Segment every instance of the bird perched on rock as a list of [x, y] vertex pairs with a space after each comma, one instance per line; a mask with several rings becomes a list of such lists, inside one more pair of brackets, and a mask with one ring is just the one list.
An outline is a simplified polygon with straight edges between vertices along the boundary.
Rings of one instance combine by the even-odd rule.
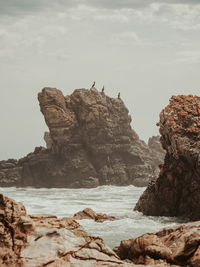
[[94, 82], [91, 88], [93, 88], [95, 85], [95, 80]]
[[120, 91], [118, 94], [118, 99], [120, 99]]
[[103, 94], [104, 92], [104, 87], [103, 85], [102, 92]]

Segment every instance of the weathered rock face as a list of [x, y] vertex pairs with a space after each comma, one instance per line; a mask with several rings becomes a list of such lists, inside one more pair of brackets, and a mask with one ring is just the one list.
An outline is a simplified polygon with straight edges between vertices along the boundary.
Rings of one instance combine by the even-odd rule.
[[[45, 134], [44, 138], [48, 149], [38, 148], [17, 163], [20, 171], [17, 181], [13, 181], [13, 185], [25, 186], [48, 187], [94, 187], [107, 184], [118, 185], [129, 185], [146, 186], [150, 181], [156, 177], [158, 170], [158, 164], [162, 162], [162, 158], [158, 151], [156, 154], [157, 146], [152, 146], [152, 149], [142, 141], [139, 138], [130, 126], [131, 118], [126, 107], [120, 98], [111, 98], [93, 88], [89, 90], [85, 89], [77, 89], [69, 96], [64, 97], [61, 91], [55, 88], [44, 88], [38, 97], [41, 109], [50, 132]], [[6, 186], [6, 173], [2, 172], [4, 176], [0, 176], [0, 186]]]
[[109, 216], [103, 213], [97, 213], [93, 211], [93, 210], [89, 208], [85, 208], [84, 210], [80, 211], [75, 214], [74, 213], [73, 219], [77, 220], [88, 219], [94, 220], [96, 222], [103, 222], [107, 220], [112, 221], [116, 219], [114, 216]]
[[0, 194], [0, 249], [0, 266], [20, 266], [18, 259], [20, 252], [24, 246], [26, 241], [26, 237], [25, 232], [21, 231], [21, 227], [20, 218], [26, 215], [25, 207], [19, 203], [17, 203], [10, 199]]
[[163, 147], [167, 152], [164, 163], [161, 169], [159, 177], [156, 181], [150, 184], [141, 197], [134, 209], [142, 212], [147, 215], [178, 216], [189, 218], [193, 220], [200, 219], [200, 209], [199, 205], [200, 197], [200, 162], [199, 158], [200, 148], [200, 140], [199, 136], [200, 132], [200, 98], [192, 95], [186, 96], [181, 95], [179, 96], [174, 96], [170, 99], [170, 103], [160, 114], [160, 126], [161, 140]]
[[114, 250], [122, 260], [127, 259], [131, 260], [133, 263], [138, 264], [157, 266], [157, 264], [161, 264], [161, 266], [188, 266], [195, 267], [200, 266], [200, 222], [190, 223], [164, 229], [156, 233], [151, 233], [145, 234], [137, 238], [122, 241], [119, 247], [116, 247]]
[[[130, 125], [131, 119], [125, 106], [121, 99], [114, 99], [107, 96], [103, 93], [99, 93], [94, 87], [90, 90], [82, 89], [75, 90], [71, 96], [64, 97], [59, 89], [45, 88], [38, 96], [42, 113], [44, 114], [45, 120], [50, 130], [50, 135], [53, 143], [52, 150], [54, 154], [63, 159], [62, 172], [61, 176], [57, 174], [56, 180], [65, 180], [69, 185], [70, 181], [72, 186], [82, 186], [87, 183], [96, 186], [100, 184], [114, 184], [119, 185], [134, 184], [135, 179], [142, 184], [142, 180], [149, 181], [153, 176], [156, 168], [151, 158], [148, 146], [141, 142], [136, 134], [132, 129]], [[82, 179], [80, 182], [80, 175]]]
[[51, 215], [41, 215], [27, 216], [24, 206], [0, 194], [0, 266], [18, 267], [43, 266], [70, 266], [81, 266], [85, 267], [94, 266], [135, 266], [119, 259], [119, 257], [107, 246], [105, 244], [101, 238], [89, 236], [78, 223], [72, 219], [68, 218], [59, 219], [55, 216]]

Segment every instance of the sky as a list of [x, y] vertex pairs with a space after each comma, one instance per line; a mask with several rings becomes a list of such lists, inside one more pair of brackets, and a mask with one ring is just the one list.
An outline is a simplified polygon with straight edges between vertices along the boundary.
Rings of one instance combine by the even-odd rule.
[[37, 95], [44, 87], [55, 87], [62, 90], [64, 95], [68, 95], [78, 88], [90, 88], [93, 82], [96, 81], [96, 88], [100, 91], [104, 84], [106, 94], [116, 98], [119, 91], [132, 117], [132, 126], [142, 140], [147, 141], [150, 136], [159, 134], [156, 124], [159, 120], [159, 112], [168, 104], [170, 96], [180, 94], [199, 94], [200, 80], [200, 0], [47, 0], [0, 0], [0, 111], [1, 117], [0, 140], [0, 160], [11, 158], [19, 158], [34, 150], [35, 146], [45, 146], [43, 138], [44, 133], [47, 129], [38, 104]]

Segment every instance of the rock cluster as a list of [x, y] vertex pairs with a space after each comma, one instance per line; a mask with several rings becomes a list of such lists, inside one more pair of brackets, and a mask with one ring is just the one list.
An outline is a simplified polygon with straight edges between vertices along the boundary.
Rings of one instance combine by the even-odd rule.
[[51, 215], [33, 215], [28, 216], [25, 209], [22, 204], [16, 202], [0, 194], [0, 266], [18, 267], [43, 266], [55, 267], [58, 266], [67, 266], [65, 267], [76, 266], [90, 267], [97, 266], [134, 266], [133, 264], [120, 260], [113, 250], [112, 250], [105, 244], [101, 238], [89, 236], [80, 225], [75, 220], [68, 218], [59, 219], [55, 216]]
[[200, 221], [180, 225], [163, 229], [156, 233], [149, 233], [133, 239], [122, 241], [120, 245], [113, 250], [108, 247], [101, 238], [91, 236], [72, 218], [63, 218], [59, 219], [53, 215], [27, 215], [26, 211], [23, 205], [0, 194], [0, 266], [5, 267], [7, 266], [12, 267], [40, 267], [44, 266], [57, 267], [64, 266], [69, 267], [73, 266], [82, 267], [121, 266], [125, 267], [138, 266], [155, 266], [159, 267], [166, 266], [189, 266], [193, 267], [200, 266]]
[[[41, 111], [49, 128], [49, 132], [45, 133], [44, 138], [47, 145], [47, 149], [41, 147], [36, 148], [34, 152], [14, 163], [13, 168], [1, 168], [2, 164], [7, 166], [9, 162], [0, 162], [0, 186], [11, 186], [60, 187], [78, 188], [83, 187], [88, 188], [100, 185], [127, 185], [146, 186], [148, 182], [155, 178], [158, 172], [158, 164], [162, 163], [163, 159], [163, 153], [160, 153], [160, 146], [157, 153], [157, 146], [152, 144], [154, 140], [150, 141], [150, 147], [142, 141], [131, 127], [131, 118], [126, 107], [120, 98], [111, 98], [93, 88], [89, 90], [85, 89], [77, 89], [69, 96], [64, 96], [61, 91], [55, 88], [45, 88], [38, 95]], [[13, 172], [18, 173], [13, 176]]]
[[189, 223], [173, 227], [166, 228], [156, 233], [151, 233], [145, 234], [137, 238], [122, 241], [119, 247], [116, 247], [114, 250], [119, 256], [122, 259], [128, 259], [136, 264], [140, 264], [156, 266], [161, 263], [161, 266], [188, 266], [195, 267], [200, 266], [200, 221], [197, 222]]
[[87, 219], [91, 219], [95, 221], [96, 222], [103, 222], [107, 220], [112, 221], [116, 219], [114, 216], [109, 216], [103, 213], [97, 213], [93, 211], [93, 210], [89, 208], [85, 208], [84, 210], [80, 211], [75, 214], [74, 213], [73, 219], [78, 220]]
[[171, 97], [169, 105], [160, 113], [160, 122], [159, 122], [162, 146], [166, 151], [166, 155], [164, 164], [161, 168], [158, 179], [154, 182], [150, 183], [136, 205], [135, 209], [142, 212], [147, 215], [174, 216], [178, 216], [188, 218], [192, 220], [200, 219], [200, 208], [199, 204], [200, 198], [200, 137], [200, 97], [191, 95], [188, 96], [180, 95]]

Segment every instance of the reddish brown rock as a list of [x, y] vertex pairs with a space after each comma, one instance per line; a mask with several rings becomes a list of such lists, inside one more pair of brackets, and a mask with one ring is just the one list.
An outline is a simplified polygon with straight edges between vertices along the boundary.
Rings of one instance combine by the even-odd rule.
[[114, 216], [109, 216], [103, 213], [97, 213], [93, 211], [93, 210], [89, 208], [86, 208], [82, 211], [80, 211], [75, 214], [74, 213], [73, 219], [78, 220], [87, 219], [91, 219], [95, 221], [96, 222], [103, 222], [107, 220], [112, 221], [116, 219]]
[[146, 234], [140, 237], [122, 241], [119, 247], [115, 248], [115, 252], [105, 245], [101, 238], [90, 236], [76, 221], [71, 218], [65, 218], [59, 219], [53, 215], [34, 215], [28, 216], [25, 209], [22, 204], [18, 203], [11, 199], [4, 197], [1, 193], [0, 198], [0, 266], [16, 267], [45, 266], [57, 267], [64, 266], [84, 266], [82, 267], [121, 266], [128, 267], [140, 265], [138, 266], [188, 266], [195, 267], [200, 266], [200, 221], [167, 228], [156, 233]]
[[101, 238], [89, 236], [80, 225], [74, 220], [70, 218], [65, 218], [59, 219], [55, 216], [51, 215], [38, 215], [28, 216], [22, 204], [18, 203], [11, 199], [4, 197], [1, 193], [0, 198], [0, 266], [13, 267], [34, 267], [49, 266], [53, 267], [68, 266], [81, 266], [86, 267], [99, 266], [134, 266], [133, 264], [120, 260], [118, 256], [107, 246], [105, 244]]
[[[47, 145], [47, 149], [40, 147], [17, 162], [15, 167], [9, 169], [0, 163], [0, 186], [23, 186], [46, 187], [55, 187], [84, 188], [96, 187], [100, 185], [127, 185], [146, 186], [150, 181], [156, 177], [158, 170], [158, 164], [162, 162], [162, 158], [158, 158], [156, 152], [142, 141], [131, 127], [131, 118], [126, 107], [121, 98], [111, 98], [93, 88], [89, 90], [85, 89], [76, 89], [70, 96], [64, 96], [61, 91], [55, 88], [45, 88], [38, 95], [41, 111], [49, 128], [49, 133], [45, 133], [45, 140]], [[15, 175], [12, 174], [15, 169]]]
[[161, 170], [158, 179], [150, 184], [149, 185], [137, 203], [135, 209], [142, 212], [147, 215], [166, 216], [178, 216], [188, 218], [192, 220], [200, 219], [200, 208], [199, 204], [200, 200], [200, 147], [200, 111], [200, 97], [190, 95], [186, 96], [181, 95], [179, 96], [174, 96], [170, 99], [170, 103], [160, 114], [160, 122], [159, 122], [161, 137], [161, 142], [163, 147], [167, 152], [163, 166], [161, 166]]
[[14, 267], [21, 266], [18, 260], [20, 253], [23, 248], [26, 241], [26, 235], [22, 229], [23, 222], [21, 220], [22, 217], [26, 215], [25, 207], [19, 203], [14, 202], [14, 201], [0, 194], [0, 266], [7, 266]]
[[144, 264], [155, 265], [159, 263], [163, 266], [173, 265], [184, 266], [188, 266], [195, 267], [200, 266], [200, 222], [189, 223], [172, 227], [166, 228], [156, 233], [151, 233], [145, 234], [137, 238], [130, 239], [121, 242], [120, 246], [115, 248], [115, 252], [119, 255], [122, 260], [128, 259], [137, 264]]

